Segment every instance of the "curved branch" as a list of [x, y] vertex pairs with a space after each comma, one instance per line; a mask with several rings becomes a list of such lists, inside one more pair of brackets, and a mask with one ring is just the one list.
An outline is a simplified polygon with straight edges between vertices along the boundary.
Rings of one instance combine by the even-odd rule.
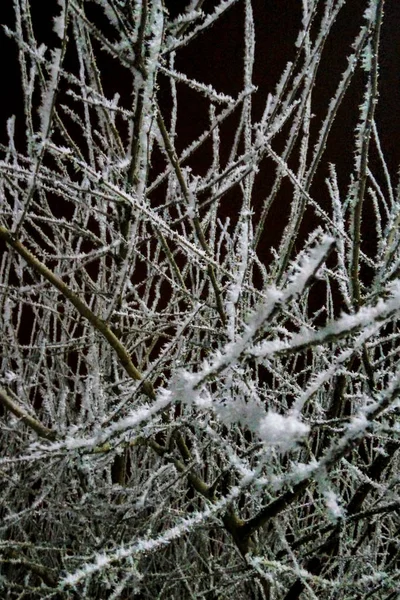
[[0, 402], [12, 413], [19, 419], [36, 432], [38, 436], [46, 440], [55, 441], [57, 437], [57, 432], [46, 427], [38, 420], [27, 413], [19, 406], [14, 402], [3, 388], [0, 388]]

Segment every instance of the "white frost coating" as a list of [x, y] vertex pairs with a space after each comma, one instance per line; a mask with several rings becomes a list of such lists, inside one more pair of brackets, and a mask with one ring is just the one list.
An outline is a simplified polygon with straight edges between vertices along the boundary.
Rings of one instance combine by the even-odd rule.
[[54, 17], [53, 24], [53, 30], [61, 40], [64, 36], [65, 24], [65, 0], [58, 0], [58, 5], [59, 5], [61, 9], [61, 13], [58, 15]]
[[260, 423], [265, 414], [265, 408], [253, 400], [240, 397], [238, 397], [233, 400], [228, 398], [225, 402], [215, 403], [213, 407], [218, 418], [226, 425], [230, 425], [237, 424], [248, 427], [252, 432], [258, 434], [260, 427]]
[[[11, 231], [88, 306], [101, 321], [86, 320], [78, 307], [13, 250], [0, 255], [0, 286], [5, 310], [0, 311], [2, 342], [0, 380], [17, 409], [2, 420], [0, 505], [5, 507], [3, 549], [17, 547], [12, 528], [18, 527], [20, 541], [56, 520], [60, 539], [55, 560], [65, 565], [53, 593], [70, 582], [78, 595], [113, 600], [146, 592], [156, 598], [163, 586], [170, 598], [203, 597], [213, 579], [222, 600], [229, 600], [231, 574], [240, 553], [264, 575], [278, 596], [300, 578], [312, 600], [325, 593], [340, 598], [354, 582], [362, 598], [369, 593], [371, 577], [390, 579], [393, 561], [385, 561], [386, 545], [396, 537], [396, 519], [387, 513], [382, 498], [396, 510], [396, 498], [384, 498], [385, 491], [395, 490], [397, 469], [385, 469], [379, 482], [367, 473], [362, 440], [372, 444], [370, 459], [393, 456], [391, 445], [400, 431], [393, 408], [400, 406], [400, 371], [391, 379], [398, 366], [400, 311], [396, 313], [396, 286], [387, 284], [399, 276], [399, 190], [392, 187], [381, 149], [377, 152], [387, 179], [378, 177], [368, 156], [366, 198], [374, 210], [374, 244], [359, 240], [360, 261], [372, 270], [360, 273], [363, 295], [362, 309], [358, 313], [352, 303], [349, 264], [354, 241], [351, 208], [357, 193], [357, 172], [346, 189], [342, 187], [342, 161], [330, 170], [328, 188], [333, 211], [320, 188], [331, 141], [328, 136], [355, 69], [378, 67], [379, 56], [370, 55], [375, 24], [361, 17], [369, 5], [368, 19], [378, 18], [381, 5], [366, 0], [358, 17], [362, 29], [353, 50], [328, 43], [329, 31], [344, 0], [299, 0], [299, 52], [279, 83], [276, 97], [261, 98], [265, 114], [252, 111], [253, 75], [269, 58], [254, 53], [256, 38], [267, 33], [254, 22], [252, 1], [215, 3], [204, 12], [192, 12], [199, 0], [187, 0], [186, 12], [172, 22], [164, 1], [91, 0], [87, 3], [54, 0], [49, 20], [65, 6], [64, 31], [60, 14], [54, 28], [65, 40], [39, 49], [29, 26], [29, 0], [10, 0], [16, 11], [14, 39], [17, 43], [24, 105], [15, 128], [27, 141], [15, 148], [13, 119], [7, 125], [9, 144], [0, 163], [1, 225]], [[201, 52], [187, 72], [180, 67], [190, 58], [168, 52], [172, 45], [181, 50], [219, 16], [214, 6], [234, 8], [222, 21], [240, 19], [236, 91], [217, 77], [211, 88]], [[364, 482], [369, 486], [362, 512], [385, 509], [385, 525], [363, 538], [363, 528], [352, 527], [341, 537], [341, 556], [332, 556], [332, 568], [319, 577], [302, 564], [302, 540], [328, 536]], [[319, 85], [318, 69], [329, 57], [333, 47], [345, 70], [323, 122], [313, 120], [316, 104], [310, 86]], [[364, 133], [370, 134], [375, 150], [379, 148], [379, 126], [364, 127], [371, 90], [363, 103], [356, 143], [343, 149], [352, 165]], [[257, 572], [235, 572], [236, 597], [249, 597], [258, 587]], [[123, 359], [100, 323], [114, 332], [142, 376], [142, 383], [128, 377]], [[156, 116], [160, 110], [190, 196], [182, 194], [177, 164], [165, 147]], [[195, 131], [184, 129], [189, 115], [185, 94], [201, 96]], [[296, 236], [293, 222], [302, 216], [303, 202], [316, 216], [304, 223], [309, 235]], [[289, 214], [288, 227], [278, 232], [273, 205]], [[111, 62], [122, 75], [105, 97]], [[50, 48], [62, 45], [67, 61], [61, 55], [57, 87], [57, 66]], [[255, 189], [267, 176], [268, 190], [261, 207]], [[342, 562], [355, 546], [368, 561]], [[216, 52], [217, 70], [229, 67], [230, 56]], [[263, 524], [276, 512], [277, 527], [267, 536]], [[210, 28], [208, 41], [219, 47], [218, 31]], [[197, 214], [205, 243], [190, 221]], [[117, 98], [122, 85], [133, 97]], [[343, 102], [357, 110], [358, 98]], [[76, 532], [71, 555], [70, 532]], [[36, 108], [43, 101], [41, 121]], [[277, 151], [273, 137], [280, 131]]]
[[[181, 380], [179, 387], [186, 389], [182, 399], [185, 403], [193, 403], [196, 396], [193, 392], [210, 376], [223, 371], [238, 361], [240, 357], [246, 354], [257, 356], [260, 350], [251, 349], [251, 342], [254, 337], [268, 320], [278, 305], [283, 306], [302, 293], [306, 285], [322, 263], [333, 243], [334, 239], [328, 236], [324, 236], [322, 242], [301, 258], [299, 264], [295, 266], [293, 273], [289, 279], [289, 283], [284, 291], [279, 290], [274, 286], [270, 286], [265, 293], [265, 301], [257, 308], [245, 329], [244, 334], [233, 341], [228, 342], [221, 350], [217, 350], [196, 374], [182, 371], [179, 376]], [[287, 343], [280, 340], [261, 344], [262, 350], [267, 343], [268, 351], [272, 353], [287, 347]], [[306, 331], [300, 338], [304, 343], [304, 338], [310, 334]]]
[[173, 21], [174, 30], [179, 26], [184, 24], [193, 22], [195, 20], [200, 18], [204, 16], [203, 10], [196, 10], [195, 7], [197, 4], [197, 0], [192, 0], [191, 4], [186, 8], [184, 13], [179, 14]]
[[371, 0], [369, 5], [367, 9], [365, 10], [364, 15], [363, 15], [366, 20], [372, 23], [376, 18], [377, 7], [378, 5], [378, 0]]
[[103, 10], [105, 15], [113, 26], [118, 27], [119, 24], [116, 12], [110, 5], [110, 3], [106, 0], [95, 0], [95, 2], [101, 6]]
[[274, 309], [276, 305], [281, 299], [284, 294], [271, 285], [266, 294], [266, 302], [256, 311], [245, 330], [244, 335], [234, 342], [227, 343], [222, 351], [218, 350], [214, 353], [210, 361], [206, 363], [198, 373], [194, 374], [188, 373], [184, 375], [186, 379], [190, 378], [192, 389], [196, 387], [205, 379], [215, 372], [221, 372], [232, 364], [235, 363], [248, 346], [252, 338]]
[[235, 261], [237, 264], [234, 275], [234, 280], [229, 287], [227, 297], [228, 297], [225, 309], [228, 317], [228, 335], [230, 340], [234, 342], [236, 327], [236, 306], [238, 302], [240, 294], [243, 288], [243, 284], [249, 257], [249, 220], [250, 214], [245, 212], [243, 215], [243, 219], [240, 224], [237, 246], [237, 256], [235, 256]]
[[324, 493], [325, 499], [325, 503], [328, 510], [328, 514], [333, 521], [337, 521], [345, 516], [345, 512], [340, 502], [340, 498], [337, 496], [333, 490], [329, 490]]
[[6, 127], [7, 129], [7, 133], [9, 140], [9, 145], [14, 155], [16, 153], [15, 142], [14, 143], [15, 127], [15, 115], [12, 115], [7, 121]]
[[206, 97], [210, 98], [214, 102], [234, 105], [235, 101], [232, 96], [222, 93], [216, 91], [210, 84], [206, 85], [192, 78], [188, 78], [185, 74], [172, 69], [169, 69], [163, 66], [160, 66], [160, 71], [166, 75], [169, 76], [179, 82], [184, 83], [196, 91], [198, 91]]
[[164, 21], [163, 8], [161, 0], [155, 0], [152, 5], [151, 15], [149, 17], [149, 26], [151, 29], [151, 36], [148, 40], [148, 57], [146, 61], [145, 69], [146, 73], [144, 79], [140, 72], [136, 72], [136, 78], [135, 82], [136, 92], [142, 95], [143, 103], [143, 119], [139, 137], [140, 141], [139, 159], [138, 180], [136, 191], [139, 199], [143, 198], [145, 193], [147, 174], [147, 162], [150, 132], [153, 121], [154, 112], [153, 105], [153, 98], [156, 74], [158, 66], [158, 59], [161, 48], [163, 35]]
[[4, 379], [7, 384], [11, 383], [19, 379], [19, 376], [15, 373], [11, 371], [6, 371], [3, 379]]
[[158, 391], [157, 400], [150, 405], [146, 403], [126, 417], [99, 431], [94, 435], [90, 437], [78, 437], [74, 428], [70, 428], [65, 439], [62, 441], [53, 443], [47, 446], [42, 446], [48, 451], [55, 452], [64, 449], [73, 450], [82, 449], [92, 449], [101, 446], [116, 434], [128, 431], [133, 434], [137, 427], [142, 426], [152, 418], [156, 418], [158, 414], [170, 405], [173, 398], [171, 392], [162, 389]]
[[361, 412], [354, 416], [351, 420], [346, 430], [346, 437], [350, 438], [357, 438], [364, 433], [368, 426], [369, 426], [369, 422], [365, 414]]
[[222, 0], [219, 5], [215, 8], [214, 12], [206, 16], [203, 22], [198, 26], [189, 34], [185, 37], [183, 39], [179, 38], [170, 37], [167, 44], [165, 45], [163, 53], [172, 51], [178, 48], [179, 46], [187, 44], [191, 39], [198, 35], [199, 32], [211, 26], [222, 14], [226, 10], [238, 0]]
[[294, 447], [299, 441], [308, 434], [310, 428], [307, 424], [303, 423], [294, 415], [283, 416], [273, 411], [269, 411], [265, 417], [260, 421], [259, 433], [260, 437], [264, 440], [267, 445], [274, 446], [281, 451], [287, 451]]
[[282, 341], [277, 339], [264, 342], [248, 351], [249, 354], [258, 358], [270, 356], [277, 353], [292, 351], [303, 348], [307, 345], [314, 345], [326, 342], [328, 339], [341, 336], [349, 333], [362, 327], [367, 327], [385, 319], [397, 313], [400, 309], [400, 280], [397, 280], [389, 286], [388, 292], [390, 291], [392, 295], [387, 301], [380, 299], [375, 306], [364, 306], [355, 314], [346, 314], [326, 326], [317, 332], [304, 330], [300, 334], [296, 334], [291, 337], [290, 341]]
[[369, 72], [371, 71], [373, 57], [372, 48], [370, 43], [368, 43], [364, 49], [361, 56], [362, 58], [362, 67], [364, 71]]
[[114, 433], [132, 429], [136, 427], [151, 417], [156, 416], [161, 411], [165, 409], [172, 402], [171, 393], [167, 390], [162, 389], [158, 391], [157, 398], [151, 405], [146, 404], [137, 410], [133, 412], [128, 416], [112, 425], [104, 431], [102, 438], [107, 439]]
[[[346, 363], [354, 353], [354, 349], [362, 347], [370, 337], [377, 333], [380, 327], [379, 324], [375, 324], [367, 328], [364, 328], [360, 334], [357, 337], [352, 347], [344, 349], [332, 363], [328, 368], [316, 373], [311, 377], [308, 385], [304, 391], [298, 396], [292, 408], [294, 413], [299, 414], [303, 409], [306, 403], [322, 388], [323, 384], [333, 379], [333, 378], [340, 370], [342, 365]], [[321, 352], [323, 352], [323, 348], [321, 345]]]
[[285, 300], [288, 300], [302, 293], [303, 292], [311, 277], [315, 275], [318, 269], [321, 265], [335, 241], [334, 237], [327, 236], [323, 236], [321, 243], [314, 248], [302, 257], [299, 264], [295, 266], [294, 274], [289, 277], [290, 286], [289, 285], [285, 294]]
[[51, 51], [52, 61], [50, 69], [50, 79], [42, 96], [42, 102], [39, 109], [40, 123], [41, 121], [40, 131], [42, 139], [45, 140], [49, 135], [49, 131], [52, 113], [52, 108], [56, 92], [57, 92], [60, 69], [61, 57], [61, 49], [56, 49]]
[[206, 521], [211, 517], [217, 514], [239, 496], [241, 489], [237, 485], [231, 488], [229, 494], [211, 506], [205, 505], [201, 512], [197, 512], [192, 516], [180, 519], [177, 524], [158, 536], [158, 538], [142, 539], [135, 543], [128, 546], [121, 546], [114, 552], [108, 554], [104, 553], [97, 554], [92, 562], [86, 564], [81, 568], [70, 574], [60, 581], [60, 587], [74, 586], [88, 577], [105, 569], [110, 567], [117, 562], [129, 557], [142, 553], [149, 553], [157, 551], [160, 548], [169, 544], [175, 539], [179, 538], [185, 533], [189, 532], [195, 527]]

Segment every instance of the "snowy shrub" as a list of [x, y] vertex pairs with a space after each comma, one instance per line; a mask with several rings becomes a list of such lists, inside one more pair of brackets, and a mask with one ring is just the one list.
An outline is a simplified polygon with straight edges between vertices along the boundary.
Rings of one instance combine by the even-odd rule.
[[[14, 0], [15, 18], [3, 31], [19, 52], [21, 110], [2, 123], [7, 142], [0, 145], [0, 329], [1, 333], [0, 408], [0, 591], [4, 599], [266, 599], [271, 600], [396, 598], [400, 587], [398, 471], [399, 422], [400, 198], [384, 156], [375, 113], [379, 97], [379, 69], [383, 0], [365, 0], [350, 44], [344, 45], [334, 28], [347, 9], [344, 0], [298, 1], [298, 29], [291, 43], [291, 61], [264, 98], [253, 82], [257, 51], [266, 45], [253, 11], [277, 10], [285, 32], [284, 3], [249, 0], [191, 1], [179, 16], [170, 15], [162, 0], [59, 0], [39, 15], [53, 30], [43, 37], [33, 1]], [[204, 35], [214, 44], [232, 12], [243, 29], [237, 94], [193, 77], [184, 56]], [[332, 131], [344, 110], [354, 113], [353, 144], [340, 146], [346, 161], [333, 162], [329, 153]], [[330, 98], [317, 95], [327, 44], [345, 61]], [[194, 101], [202, 131], [188, 139], [185, 92]], [[364, 88], [358, 100], [348, 90]]]

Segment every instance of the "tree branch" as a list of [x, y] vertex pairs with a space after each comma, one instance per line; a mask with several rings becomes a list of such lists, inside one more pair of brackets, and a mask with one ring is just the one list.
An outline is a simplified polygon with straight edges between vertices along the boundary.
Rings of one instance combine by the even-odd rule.
[[[80, 299], [78, 295], [71, 290], [66, 284], [38, 259], [18, 240], [13, 235], [7, 228], [0, 226], [0, 239], [2, 239], [10, 246], [38, 273], [42, 276], [63, 294], [75, 307], [83, 318], [88, 320], [94, 328], [104, 336], [116, 353], [122, 366], [130, 377], [135, 380], [142, 380], [143, 378], [139, 370], [133, 364], [129, 354], [125, 347], [109, 327], [107, 322], [100, 318], [92, 312], [85, 302]], [[143, 381], [142, 388], [144, 393], [151, 399], [155, 400], [155, 393], [151, 382], [147, 381]]]
[[51, 441], [55, 441], [57, 437], [57, 433], [53, 430], [47, 428], [38, 420], [27, 413], [11, 399], [4, 389], [0, 388], [0, 401], [7, 409], [28, 426], [36, 432], [39, 437]]

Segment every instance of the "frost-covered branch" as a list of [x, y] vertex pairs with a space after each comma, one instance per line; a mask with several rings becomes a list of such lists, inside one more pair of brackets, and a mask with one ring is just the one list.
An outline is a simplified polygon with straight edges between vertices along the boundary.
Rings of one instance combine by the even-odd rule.
[[[257, 600], [324, 600], [347, 597], [351, 589], [358, 598], [393, 598], [398, 593], [399, 443], [400, 187], [388, 153], [378, 74], [390, 69], [380, 47], [385, 34], [384, 2], [364, 0], [358, 8], [341, 0], [303, 0], [295, 13], [273, 1], [222, 0], [215, 4], [192, 0], [179, 10], [168, 0], [58, 0], [50, 10], [27, 0], [14, 0], [14, 20], [2, 31], [16, 47], [20, 82], [9, 82], [15, 112], [0, 127], [0, 354], [0, 595], [8, 600], [79, 597], [85, 600], [139, 598], [253, 598]], [[275, 50], [281, 41], [272, 33], [278, 16], [286, 67]], [[362, 105], [358, 104], [360, 82], [366, 83]], [[359, 113], [351, 139], [347, 124]]]

